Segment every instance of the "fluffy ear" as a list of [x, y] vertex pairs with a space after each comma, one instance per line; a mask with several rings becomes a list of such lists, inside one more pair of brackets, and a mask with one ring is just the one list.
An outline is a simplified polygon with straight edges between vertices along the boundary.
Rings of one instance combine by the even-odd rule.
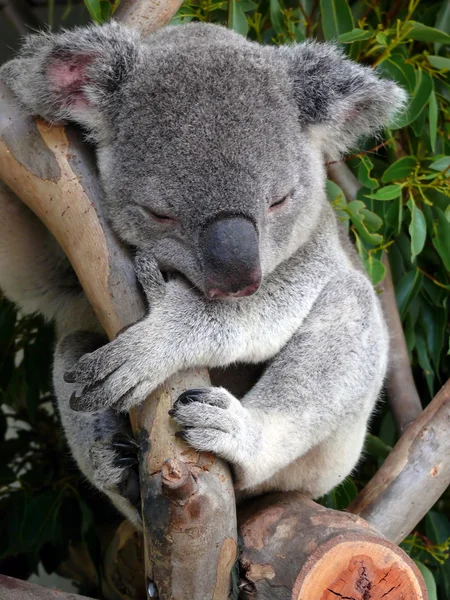
[[85, 127], [95, 138], [99, 136], [107, 123], [114, 119], [118, 95], [122, 86], [130, 76], [139, 58], [140, 44], [139, 34], [113, 23], [102, 27], [92, 26], [79, 28], [54, 35], [46, 33], [31, 36], [27, 38], [17, 58], [6, 63], [0, 70], [0, 77], [10, 88], [27, 111], [34, 116], [39, 116], [51, 122], [74, 121]]
[[292, 80], [295, 99], [298, 105], [300, 121], [309, 126], [322, 142], [325, 153], [330, 157], [334, 157], [354, 146], [359, 138], [373, 133], [392, 122], [398, 112], [404, 107], [407, 97], [405, 91], [394, 82], [382, 79], [370, 68], [362, 66], [346, 58], [342, 51], [333, 44], [311, 42], [288, 47], [284, 47], [277, 49], [287, 63], [289, 75]]

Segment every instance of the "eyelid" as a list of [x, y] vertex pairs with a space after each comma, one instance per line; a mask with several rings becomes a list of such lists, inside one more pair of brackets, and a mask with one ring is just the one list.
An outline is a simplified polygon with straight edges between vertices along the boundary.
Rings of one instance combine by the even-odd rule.
[[290, 199], [293, 193], [293, 190], [292, 190], [282, 198], [281, 199], [276, 201], [271, 204], [270, 205], [268, 210], [274, 209], [283, 205]]
[[179, 223], [179, 219], [170, 215], [166, 215], [158, 213], [146, 206], [138, 205], [144, 211], [155, 221], [159, 223], [166, 224], [166, 225], [175, 224]]

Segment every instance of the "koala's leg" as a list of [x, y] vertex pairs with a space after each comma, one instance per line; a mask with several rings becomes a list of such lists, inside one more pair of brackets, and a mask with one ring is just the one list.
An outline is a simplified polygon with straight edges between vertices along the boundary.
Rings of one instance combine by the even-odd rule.
[[366, 414], [363, 417], [336, 429], [326, 440], [314, 447], [304, 455], [276, 473], [269, 479], [257, 487], [241, 490], [240, 497], [244, 498], [272, 491], [299, 491], [312, 498], [319, 498], [344, 481], [356, 466], [361, 456], [364, 443], [367, 423]]
[[[314, 495], [326, 488], [336, 475], [335, 470], [339, 472], [337, 483], [351, 471], [361, 450], [367, 423], [381, 388], [387, 364], [388, 339], [380, 308], [370, 284], [360, 273], [350, 273], [330, 282], [324, 289], [303, 324], [277, 356], [272, 360], [260, 379], [240, 402], [223, 388], [212, 388], [186, 391], [175, 403], [172, 414], [180, 424], [186, 427], [182, 434], [185, 440], [197, 450], [214, 452], [231, 463], [235, 471], [237, 488], [244, 491], [256, 488], [272, 479], [278, 473], [309, 453], [309, 470], [322, 473], [316, 490], [305, 490]], [[349, 455], [339, 466], [339, 461], [325, 460], [321, 453], [339, 452], [339, 439], [343, 444], [346, 439], [351, 440], [346, 451]], [[291, 489], [302, 489], [302, 476], [300, 467], [297, 482], [293, 480]]]
[[63, 373], [72, 367], [81, 356], [96, 349], [107, 341], [100, 334], [78, 331], [67, 336], [58, 345], [56, 350], [53, 376], [55, 392], [62, 421], [71, 451], [81, 470], [93, 485], [109, 496], [115, 506], [138, 527], [142, 526], [137, 508], [140, 498], [140, 491], [137, 464], [137, 449], [131, 434], [128, 417], [126, 414], [120, 414], [111, 409], [106, 409], [91, 413], [81, 413], [70, 409], [70, 398], [79, 385], [66, 383], [63, 379]]

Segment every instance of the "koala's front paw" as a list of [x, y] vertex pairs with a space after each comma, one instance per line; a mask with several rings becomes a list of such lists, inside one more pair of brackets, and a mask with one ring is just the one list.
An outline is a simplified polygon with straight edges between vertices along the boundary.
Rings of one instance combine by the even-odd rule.
[[245, 464], [252, 453], [252, 437], [247, 434], [249, 414], [237, 399], [224, 389], [225, 388], [212, 388], [192, 389], [185, 392], [177, 399], [169, 413], [184, 429], [176, 434], [197, 450], [211, 452], [233, 464], [238, 465]]
[[[68, 383], [85, 384], [81, 392], [73, 395], [69, 404], [73, 410], [88, 412], [109, 408], [121, 411], [126, 411], [138, 404], [166, 378], [164, 369], [167, 362], [164, 355], [164, 335], [157, 335], [161, 327], [160, 319], [153, 320], [151, 311], [150, 315], [122, 332], [115, 340], [80, 358], [73, 368], [64, 374], [64, 381]], [[165, 283], [153, 259], [140, 256], [138, 267], [139, 279], [153, 309], [164, 300]]]

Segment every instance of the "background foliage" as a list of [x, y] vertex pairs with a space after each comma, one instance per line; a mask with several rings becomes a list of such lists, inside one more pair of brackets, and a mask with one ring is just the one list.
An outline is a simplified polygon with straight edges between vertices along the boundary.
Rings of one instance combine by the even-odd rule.
[[[449, 376], [450, 205], [450, 110], [450, 59], [447, 48], [450, 41], [450, 4], [445, 0], [258, 0], [186, 0], [173, 20], [177, 25], [194, 20], [219, 23], [264, 44], [298, 43], [310, 37], [336, 41], [352, 59], [376, 67], [382, 76], [393, 78], [409, 92], [409, 107], [392, 130], [386, 130], [382, 138], [368, 139], [345, 160], [362, 185], [356, 199], [347, 203], [341, 190], [331, 181], [328, 185], [329, 198], [342, 220], [346, 223], [374, 285], [380, 284], [386, 271], [380, 257], [387, 250], [415, 381], [425, 406]], [[52, 331], [37, 318], [22, 318], [5, 299], [0, 303], [0, 392], [4, 410], [0, 415], [0, 451], [3, 459], [0, 469], [0, 571], [25, 578], [41, 562], [48, 571], [56, 570], [67, 555], [71, 544], [84, 544], [97, 568], [97, 579], [84, 592], [100, 595], [101, 574], [98, 538], [100, 525], [114, 518], [101, 499], [82, 482], [67, 453], [54, 410], [50, 382]], [[416, 560], [425, 577], [431, 599], [450, 599], [450, 493], [446, 493], [402, 546]], [[366, 458], [355, 475], [321, 501], [329, 507], [344, 508], [375, 472], [396, 442], [395, 426], [387, 405], [383, 405], [373, 422], [366, 449]], [[110, 17], [121, 0], [84, 0], [91, 18], [99, 23]]]

